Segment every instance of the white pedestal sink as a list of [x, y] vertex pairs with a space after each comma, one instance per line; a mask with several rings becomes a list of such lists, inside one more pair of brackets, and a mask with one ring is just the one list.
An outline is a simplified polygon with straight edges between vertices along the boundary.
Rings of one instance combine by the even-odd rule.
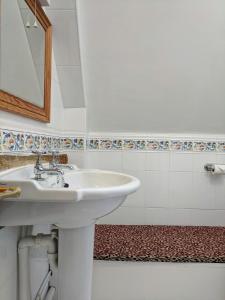
[[33, 165], [20, 167], [0, 172], [0, 183], [4, 183], [21, 187], [22, 191], [20, 198], [14, 199], [7, 199], [0, 202], [0, 226], [11, 226], [45, 224], [55, 224], [59, 229], [59, 282], [58, 284], [59, 300], [91, 300], [91, 286], [94, 236], [94, 225], [97, 219], [111, 212], [119, 207], [123, 202], [128, 194], [135, 192], [138, 188], [140, 184], [139, 180], [134, 177], [124, 174], [113, 172], [97, 170], [80, 170], [76, 168], [65, 173], [65, 182], [69, 183], [69, 188], [62, 188], [57, 186], [56, 181], [56, 176], [48, 176], [45, 181], [35, 181], [33, 178]]

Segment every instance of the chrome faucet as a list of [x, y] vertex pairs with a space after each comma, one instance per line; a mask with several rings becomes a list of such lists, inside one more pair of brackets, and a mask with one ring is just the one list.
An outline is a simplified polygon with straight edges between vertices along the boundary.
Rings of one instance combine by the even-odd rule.
[[48, 151], [50, 152], [48, 153], [52, 154], [52, 160], [49, 164], [49, 166], [50, 168], [65, 169], [73, 170], [74, 169], [73, 165], [65, 164], [60, 164], [59, 161], [59, 151], [55, 150]]
[[31, 152], [37, 155], [37, 159], [34, 168], [34, 172], [35, 176], [34, 179], [38, 181], [41, 181], [45, 179], [41, 176], [44, 174], [54, 175], [58, 175], [62, 177], [62, 180], [63, 182], [63, 178], [64, 172], [60, 169], [56, 167], [47, 168], [43, 167], [42, 162], [41, 164], [41, 159], [42, 155], [46, 154], [46, 152], [38, 151], [33, 151]]

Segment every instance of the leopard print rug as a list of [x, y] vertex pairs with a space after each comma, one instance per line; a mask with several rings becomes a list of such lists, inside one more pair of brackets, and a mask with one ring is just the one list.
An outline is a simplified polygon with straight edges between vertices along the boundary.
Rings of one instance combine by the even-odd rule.
[[213, 227], [191, 226], [161, 226], [139, 225], [96, 225], [95, 236], [94, 258], [97, 260], [122, 261], [140, 261], [163, 262], [178, 262], [182, 263], [186, 262], [211, 263], [225, 263], [225, 227]]

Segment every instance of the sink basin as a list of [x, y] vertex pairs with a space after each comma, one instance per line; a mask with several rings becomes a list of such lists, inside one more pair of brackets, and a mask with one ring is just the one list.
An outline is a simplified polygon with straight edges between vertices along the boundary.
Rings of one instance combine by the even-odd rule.
[[66, 170], [64, 176], [65, 182], [69, 184], [69, 188], [62, 188], [57, 182], [57, 176], [51, 175], [46, 177], [45, 181], [37, 181], [33, 179], [33, 165], [20, 167], [0, 172], [0, 183], [18, 186], [23, 190], [19, 199], [7, 199], [0, 202], [0, 226], [30, 225], [37, 224], [56, 224], [60, 227], [67, 228], [73, 228], [83, 226], [92, 223], [97, 219], [111, 212], [121, 205], [127, 195], [137, 190], [140, 184], [139, 180], [129, 175], [114, 172], [98, 170], [82, 170], [74, 167], [74, 170]]
[[47, 176], [44, 181], [37, 181], [33, 179], [33, 165], [15, 168], [7, 171], [0, 172], [0, 183], [4, 184], [19, 186], [22, 191], [20, 198], [11, 199], [9, 198], [0, 201], [0, 226], [36, 225], [37, 224], [54, 224], [59, 228], [58, 251], [58, 300], [91, 300], [92, 267], [93, 261], [94, 225], [97, 219], [109, 213], [118, 208], [129, 194], [135, 192], [138, 188], [140, 184], [139, 180], [134, 177], [124, 174], [113, 172], [98, 170], [83, 170], [77, 169], [74, 165], [74, 170], [65, 171], [64, 180], [69, 184], [69, 188], [62, 188], [57, 182], [57, 176], [53, 175]]

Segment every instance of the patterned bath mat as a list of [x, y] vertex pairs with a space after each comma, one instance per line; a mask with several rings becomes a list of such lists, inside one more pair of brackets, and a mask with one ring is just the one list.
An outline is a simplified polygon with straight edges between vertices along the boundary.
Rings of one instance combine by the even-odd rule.
[[178, 262], [219, 263], [225, 263], [225, 227], [185, 226], [161, 226], [139, 225], [96, 225], [94, 257], [97, 260], [124, 261], [141, 261], [164, 262]]

